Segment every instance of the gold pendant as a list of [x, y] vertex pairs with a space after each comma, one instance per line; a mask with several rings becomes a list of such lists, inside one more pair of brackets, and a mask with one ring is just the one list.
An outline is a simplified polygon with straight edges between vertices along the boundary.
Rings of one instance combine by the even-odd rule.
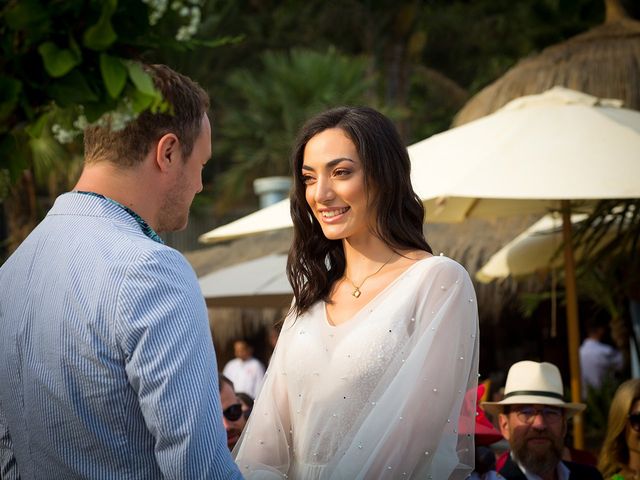
[[355, 288], [352, 293], [352, 297], [353, 295], [356, 299], [357, 298], [361, 295], [361, 290], [360, 292], [359, 288], [355, 287]]

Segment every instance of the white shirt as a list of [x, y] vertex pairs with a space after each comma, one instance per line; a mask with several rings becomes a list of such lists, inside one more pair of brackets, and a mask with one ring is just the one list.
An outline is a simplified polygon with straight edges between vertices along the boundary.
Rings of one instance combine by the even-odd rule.
[[596, 388], [600, 388], [604, 379], [613, 372], [621, 369], [623, 365], [623, 358], [622, 353], [611, 346], [590, 338], [585, 339], [580, 348], [580, 357], [583, 387], [583, 394], [587, 394], [587, 385]]
[[224, 368], [223, 374], [233, 382], [235, 392], [243, 392], [255, 399], [261, 387], [265, 371], [264, 367], [260, 361], [254, 358], [251, 358], [245, 361], [239, 358], [235, 358], [227, 363]]

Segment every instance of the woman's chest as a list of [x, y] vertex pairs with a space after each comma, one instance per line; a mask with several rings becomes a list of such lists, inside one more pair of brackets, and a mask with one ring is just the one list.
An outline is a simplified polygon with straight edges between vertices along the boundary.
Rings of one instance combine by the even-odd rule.
[[388, 302], [384, 305], [361, 312], [350, 321], [337, 327], [329, 325], [322, 310], [323, 304], [315, 306], [311, 316], [299, 318], [291, 332], [287, 345], [285, 365], [287, 381], [299, 385], [307, 385], [309, 389], [316, 390], [333, 391], [347, 387], [354, 387], [363, 382], [369, 382], [382, 374], [394, 356], [401, 355], [415, 326], [414, 309], [412, 302], [407, 301]]

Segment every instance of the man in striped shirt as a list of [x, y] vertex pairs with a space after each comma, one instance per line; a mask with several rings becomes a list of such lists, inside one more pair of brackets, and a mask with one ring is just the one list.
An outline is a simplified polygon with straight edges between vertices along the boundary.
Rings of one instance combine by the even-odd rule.
[[217, 367], [205, 305], [194, 272], [180, 253], [164, 245], [157, 232], [180, 230], [186, 226], [190, 204], [202, 187], [201, 171], [211, 154], [211, 129], [208, 117], [209, 97], [196, 83], [166, 67], [157, 65], [144, 67], [171, 108], [165, 113], [145, 112], [119, 132], [106, 126], [90, 126], [85, 132], [85, 167], [74, 191], [59, 196], [50, 212], [0, 269], [0, 478], [7, 479], [57, 478], [61, 479], [112, 478], [236, 479], [242, 478], [227, 449], [217, 382]]

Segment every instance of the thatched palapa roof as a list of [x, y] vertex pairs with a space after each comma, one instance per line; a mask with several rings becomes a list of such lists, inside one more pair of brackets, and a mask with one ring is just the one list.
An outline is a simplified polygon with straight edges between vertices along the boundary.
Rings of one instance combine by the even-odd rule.
[[628, 18], [617, 0], [606, 0], [606, 19], [603, 24], [558, 44], [548, 47], [537, 55], [521, 60], [501, 77], [472, 97], [456, 116], [452, 126], [458, 126], [494, 112], [513, 99], [523, 96], [541, 93], [557, 85], [584, 92], [600, 98], [614, 98], [623, 100], [625, 108], [640, 110], [640, 22]]

